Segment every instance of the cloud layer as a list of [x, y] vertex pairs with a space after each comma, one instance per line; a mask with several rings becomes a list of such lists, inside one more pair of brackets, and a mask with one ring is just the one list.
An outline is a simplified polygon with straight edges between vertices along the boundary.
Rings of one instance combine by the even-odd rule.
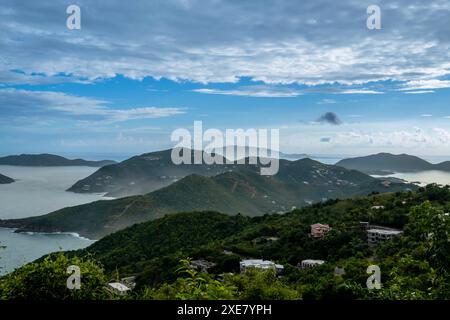
[[[450, 34], [447, 29], [450, 18], [450, 2], [443, 0], [424, 1], [416, 0], [400, 0], [381, 3], [382, 17], [382, 30], [367, 30], [366, 25], [366, 9], [373, 1], [350, 0], [345, 2], [320, 0], [294, 1], [261, 0], [257, 1], [226, 0], [163, 0], [126, 2], [113, 0], [107, 2], [78, 0], [82, 14], [82, 30], [68, 30], [65, 24], [67, 3], [49, 0], [33, 1], [3, 0], [0, 5], [0, 83], [39, 83], [65, 80], [82, 81], [112, 77], [119, 73], [136, 80], [145, 77], [181, 79], [199, 82], [233, 82], [244, 76], [270, 84], [298, 83], [312, 85], [325, 83], [358, 84], [381, 80], [416, 81], [429, 81], [449, 74]], [[429, 86], [411, 83], [411, 88], [424, 88]]]
[[0, 89], [0, 109], [3, 121], [17, 120], [28, 121], [34, 121], [38, 118], [53, 119], [72, 119], [85, 121], [106, 122], [119, 122], [128, 120], [158, 118], [166, 117], [184, 113], [183, 108], [170, 108], [148, 107], [131, 108], [121, 109], [107, 107], [108, 103], [107, 101], [84, 97], [71, 95], [65, 93], [48, 91], [34, 91], [8, 88], [6, 89]]

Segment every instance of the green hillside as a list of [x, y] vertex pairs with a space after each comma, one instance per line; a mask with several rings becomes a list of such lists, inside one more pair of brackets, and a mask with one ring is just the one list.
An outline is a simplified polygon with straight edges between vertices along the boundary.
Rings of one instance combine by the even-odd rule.
[[108, 201], [103, 200], [83, 205], [63, 209], [41, 216], [22, 219], [0, 220], [0, 226], [17, 228], [21, 231], [54, 232], [75, 232], [90, 238], [98, 239], [106, 235], [134, 224], [158, 218], [169, 213], [192, 211], [217, 211], [230, 214], [240, 213], [250, 216], [259, 216], [267, 213], [286, 212], [295, 207], [301, 207], [311, 203], [337, 198], [344, 198], [367, 194], [371, 192], [389, 192], [415, 188], [415, 186], [401, 183], [386, 183], [356, 171], [322, 164], [312, 160], [305, 159], [292, 162], [283, 161], [278, 174], [274, 176], [263, 176], [250, 170], [228, 172], [211, 177], [196, 175], [190, 175], [166, 187], [142, 196], [135, 196]]
[[[282, 215], [275, 214], [258, 217], [232, 216], [214, 212], [196, 212], [172, 214], [159, 219], [135, 225], [101, 239], [86, 249], [48, 256], [26, 265], [0, 279], [0, 299], [7, 299], [203, 299], [229, 299], [252, 300], [295, 299], [311, 300], [334, 299], [405, 300], [450, 299], [450, 261], [450, 217], [450, 188], [430, 185], [417, 191], [389, 193], [344, 200], [331, 200], [302, 208]], [[380, 226], [402, 229], [402, 234], [390, 240], [369, 247], [366, 232], [361, 226], [361, 221]], [[285, 266], [281, 277], [270, 271], [251, 270], [240, 274], [239, 261], [248, 258], [259, 258], [273, 261]], [[128, 296], [118, 296], [104, 290], [107, 280], [136, 275], [136, 288]], [[82, 289], [74, 292], [66, 289], [66, 267], [73, 264], [81, 266], [83, 272]], [[380, 289], [367, 288], [368, 267], [372, 265], [379, 266], [382, 275]], [[317, 222], [329, 224], [332, 228], [322, 239], [309, 237], [310, 225]], [[299, 262], [306, 259], [320, 259], [326, 262], [320, 266], [304, 269], [296, 267]], [[193, 259], [213, 263], [207, 273], [192, 269]], [[336, 275], [336, 266], [343, 272]]]
[[[250, 218], [238, 215], [233, 217], [211, 212], [181, 213], [136, 225], [108, 236], [85, 249], [70, 253], [77, 256], [90, 256], [102, 263], [106, 272], [118, 272], [122, 275], [138, 275], [138, 287], [150, 286], [156, 288], [176, 280], [179, 259], [190, 257], [194, 259], [205, 259], [216, 264], [209, 272], [215, 274], [226, 272], [239, 272], [239, 260], [246, 258], [260, 258], [275, 261], [285, 266], [283, 281], [300, 292], [304, 299], [343, 298], [410, 299], [437, 297], [450, 297], [450, 291], [446, 292], [444, 279], [450, 279], [448, 273], [450, 248], [448, 244], [450, 221], [443, 213], [450, 211], [450, 189], [431, 185], [416, 192], [402, 192], [351, 199], [331, 201], [295, 210], [283, 215], [268, 215]], [[366, 233], [360, 226], [360, 221], [404, 230], [404, 235], [374, 247], [368, 246]], [[379, 265], [383, 273], [383, 291], [371, 292], [364, 287], [367, 278], [366, 267], [372, 264]], [[333, 229], [322, 240], [309, 237], [310, 225], [318, 222], [329, 224]], [[300, 270], [294, 267], [303, 259], [321, 259], [327, 261], [322, 267], [306, 270]], [[334, 266], [344, 267], [347, 273], [340, 278], [334, 275]], [[429, 238], [422, 235], [431, 230], [440, 231]], [[372, 209], [374, 205], [385, 206], [383, 210]]]

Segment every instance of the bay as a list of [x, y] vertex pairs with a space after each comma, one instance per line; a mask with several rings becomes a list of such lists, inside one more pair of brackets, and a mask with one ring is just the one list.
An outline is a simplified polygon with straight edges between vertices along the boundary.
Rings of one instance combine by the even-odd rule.
[[[0, 166], [0, 173], [15, 179], [14, 183], [0, 185], [0, 219], [20, 218], [45, 214], [66, 207], [87, 203], [98, 200], [110, 200], [101, 194], [78, 194], [64, 191], [75, 182], [88, 176], [98, 169], [90, 167], [36, 167]], [[11, 229], [0, 228], [0, 246], [7, 246], [0, 250], [0, 274], [5, 274], [26, 263], [52, 252], [80, 249], [88, 246], [95, 241], [83, 238], [75, 234], [60, 233], [56, 234], [26, 233], [16, 233]]]

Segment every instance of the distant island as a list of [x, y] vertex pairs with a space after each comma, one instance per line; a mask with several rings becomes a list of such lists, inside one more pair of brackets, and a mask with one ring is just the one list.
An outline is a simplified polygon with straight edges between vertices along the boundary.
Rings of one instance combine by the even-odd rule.
[[[89, 176], [78, 181], [66, 191], [78, 193], [106, 193], [107, 196], [116, 197], [115, 198], [136, 195], [142, 195], [170, 185], [175, 182], [189, 175], [194, 174], [205, 176], [213, 176], [235, 170], [237, 167], [233, 164], [218, 164], [208, 165], [204, 164], [192, 165], [176, 165], [172, 162], [171, 157], [172, 149], [158, 151], [135, 156], [122, 162], [109, 166], [101, 168]], [[292, 155], [297, 160], [306, 158], [301, 155]], [[249, 168], [249, 165], [238, 165], [239, 169]], [[247, 148], [246, 153], [249, 154]]]
[[80, 159], [75, 159], [71, 160], [61, 156], [49, 154], [22, 154], [20, 155], [15, 155], [0, 157], [0, 165], [23, 166], [34, 166], [38, 167], [51, 166], [81, 166], [98, 167], [102, 167], [108, 165], [115, 164], [116, 162], [111, 160], [91, 161]]
[[13, 183], [15, 180], [11, 178], [4, 175], [0, 174], [0, 184], [6, 184]]
[[336, 165], [344, 168], [356, 170], [369, 174], [376, 175], [387, 175], [398, 172], [400, 173], [425, 171], [432, 170], [437, 170], [450, 172], [450, 161], [443, 162], [438, 164], [434, 164], [415, 156], [404, 154], [396, 155], [388, 153], [381, 153], [373, 155], [340, 160]]
[[[92, 239], [98, 239], [111, 233], [141, 222], [153, 220], [174, 212], [205, 211], [211, 210], [231, 214], [241, 213], [250, 216], [261, 216], [267, 213], [283, 213], [293, 209], [328, 200], [363, 196], [373, 192], [385, 193], [417, 189], [415, 185], [375, 178], [360, 172], [322, 163], [309, 159], [303, 159], [295, 161], [280, 160], [280, 170], [276, 176], [260, 176], [257, 165], [229, 165], [230, 170], [214, 175], [205, 175], [201, 172], [212, 174], [216, 169], [200, 165], [185, 166], [184, 170], [196, 168], [197, 173], [188, 175], [175, 182], [172, 177], [164, 179], [169, 185], [144, 195], [138, 195], [107, 201], [100, 201], [63, 209], [41, 216], [20, 219], [0, 220], [0, 227], [16, 228], [18, 232], [32, 231], [37, 232], [74, 232]], [[138, 172], [146, 172], [148, 181], [156, 181], [163, 174], [168, 174], [170, 168], [166, 151], [133, 158], [117, 165], [105, 167], [86, 180], [95, 182], [82, 182], [96, 187], [96, 180], [101, 182], [107, 180], [108, 184], [126, 186], [121, 177], [137, 176]], [[142, 186], [146, 185], [144, 180], [134, 180]], [[100, 180], [105, 175], [110, 177]], [[176, 175], [180, 177], [181, 171]]]

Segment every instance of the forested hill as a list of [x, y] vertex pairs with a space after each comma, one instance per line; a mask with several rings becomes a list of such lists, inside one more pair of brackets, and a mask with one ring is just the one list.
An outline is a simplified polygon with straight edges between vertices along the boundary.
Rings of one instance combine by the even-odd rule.
[[[196, 212], [172, 214], [159, 219], [135, 225], [110, 235], [82, 250], [51, 255], [29, 264], [0, 279], [0, 299], [7, 299], [236, 299], [247, 300], [300, 299], [306, 300], [327, 299], [374, 299], [379, 300], [450, 299], [450, 241], [450, 188], [431, 185], [416, 191], [379, 194], [353, 199], [333, 200], [294, 210], [283, 215], [275, 214], [256, 217], [232, 216], [214, 212]], [[360, 222], [367, 222], [371, 225], [401, 229], [403, 233], [388, 241], [369, 246], [367, 242], [367, 233]], [[240, 274], [239, 262], [247, 258], [259, 258], [273, 261], [284, 266], [284, 270], [278, 277], [274, 271], [249, 270]], [[115, 295], [105, 289], [108, 279], [116, 279], [135, 275], [137, 285], [131, 294], [124, 296]], [[83, 273], [82, 290], [70, 290], [66, 288], [67, 275], [65, 271], [68, 265], [79, 265]], [[376, 265], [381, 273], [381, 288], [368, 288], [368, 267]], [[329, 224], [332, 229], [321, 238], [311, 238], [310, 225], [317, 222]], [[296, 266], [304, 259], [319, 259], [324, 261], [323, 265], [305, 269]], [[210, 266], [207, 274], [194, 267], [199, 261]]]
[[[306, 290], [319, 291], [324, 289], [324, 279], [333, 279], [334, 266], [345, 266], [349, 274], [345, 277], [349, 282], [358, 280], [363, 287], [367, 276], [365, 272], [370, 260], [383, 267], [385, 282], [396, 281], [391, 274], [395, 268], [400, 276], [414, 277], [417, 272], [431, 272], [431, 266], [445, 264], [450, 267], [450, 261], [443, 251], [450, 253], [448, 242], [443, 241], [439, 261], [424, 251], [414, 251], [428, 241], [421, 238], [420, 233], [436, 228], [445, 234], [437, 236], [443, 239], [450, 234], [450, 230], [441, 230], [441, 222], [450, 228], [450, 220], [435, 221], [445, 212], [450, 211], [450, 189], [429, 186], [416, 192], [402, 192], [364, 197], [356, 199], [334, 200], [298, 209], [283, 215], [267, 215], [260, 217], [231, 216], [212, 212], [179, 213], [136, 225], [108, 236], [85, 249], [72, 253], [78, 256], [92, 255], [109, 271], [118, 270], [122, 275], [139, 275], [139, 284], [157, 286], [162, 282], [175, 280], [179, 258], [207, 259], [217, 265], [210, 271], [218, 274], [224, 272], [238, 272], [240, 260], [246, 258], [263, 258], [285, 264], [289, 281], [314, 281]], [[366, 231], [360, 225], [361, 220], [376, 225], [401, 229], [406, 233], [402, 236], [377, 247], [368, 247]], [[315, 274], [315, 279], [305, 273], [302, 279], [295, 279], [299, 274], [294, 267], [303, 259], [321, 259], [327, 262], [324, 267], [310, 273]], [[310, 225], [317, 222], [329, 224], [333, 230], [322, 239], [314, 239], [309, 236]], [[395, 263], [408, 257], [412, 269], [408, 271]], [[426, 279], [411, 284], [411, 289], [417, 287], [426, 288]], [[319, 292], [323, 295], [336, 294], [335, 292]], [[419, 269], [414, 269], [413, 264], [420, 265]]]
[[257, 216], [269, 213], [281, 213], [289, 211], [294, 207], [300, 207], [313, 203], [336, 198], [344, 198], [367, 195], [372, 192], [392, 192], [417, 188], [413, 185], [386, 181], [373, 178], [360, 172], [323, 164], [309, 159], [280, 162], [280, 172], [274, 176], [261, 176], [256, 168], [252, 167], [242, 170], [228, 172], [210, 177], [199, 175], [190, 175], [166, 187], [142, 196], [134, 196], [108, 201], [103, 200], [83, 205], [62, 209], [46, 215], [35, 217], [0, 221], [0, 226], [17, 228], [21, 231], [48, 232], [75, 232], [90, 238], [98, 239], [106, 235], [137, 223], [156, 219], [166, 214], [190, 211], [217, 211], [229, 214], [239, 213], [249, 216]]

